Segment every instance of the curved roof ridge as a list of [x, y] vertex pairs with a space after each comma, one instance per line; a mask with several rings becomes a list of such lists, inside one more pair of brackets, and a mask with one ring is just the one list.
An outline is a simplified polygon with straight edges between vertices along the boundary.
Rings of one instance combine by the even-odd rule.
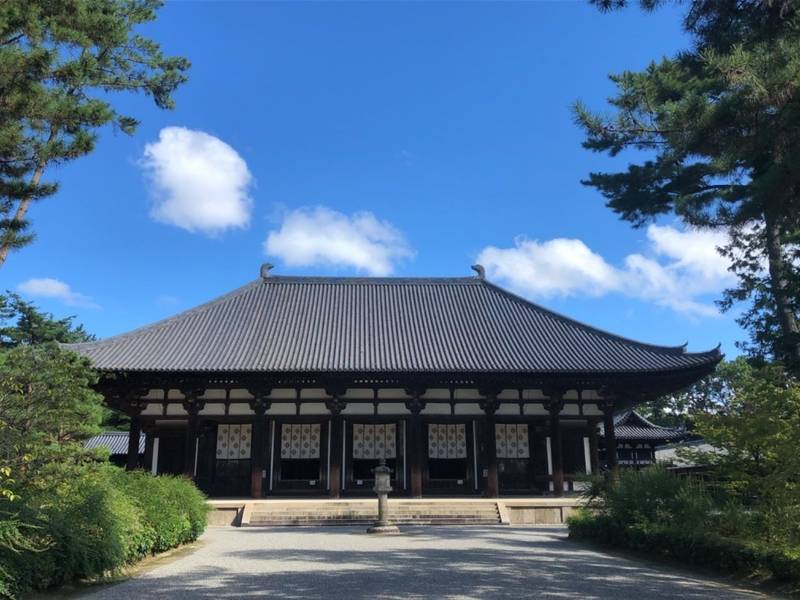
[[676, 346], [667, 346], [635, 340], [574, 319], [556, 311], [543, 306], [520, 295], [505, 289], [494, 283], [487, 280], [477, 280], [498, 292], [507, 296], [516, 301], [532, 307], [570, 325], [574, 325], [611, 340], [619, 341], [654, 351], [665, 351], [672, 355], [685, 355], [698, 356], [719, 354], [720, 344], [713, 349], [697, 352], [686, 352], [687, 343]]

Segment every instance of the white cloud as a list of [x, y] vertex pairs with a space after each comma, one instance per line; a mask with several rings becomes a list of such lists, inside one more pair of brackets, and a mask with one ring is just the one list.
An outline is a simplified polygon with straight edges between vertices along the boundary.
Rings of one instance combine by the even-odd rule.
[[181, 127], [166, 127], [160, 131], [158, 141], [146, 144], [141, 164], [149, 180], [154, 200], [150, 214], [157, 221], [178, 226], [189, 231], [217, 235], [231, 228], [245, 228], [250, 222], [252, 202], [248, 192], [253, 178], [245, 161], [233, 148], [219, 139], [204, 132], [191, 130]]
[[414, 254], [401, 232], [386, 221], [381, 221], [369, 212], [358, 212], [349, 216], [322, 206], [298, 209], [284, 214], [280, 227], [268, 233], [264, 246], [267, 254], [282, 259], [287, 266], [298, 267], [325, 265], [348, 267], [376, 276], [384, 276], [392, 273], [397, 262], [409, 258]]
[[82, 294], [73, 291], [69, 285], [59, 280], [51, 278], [33, 278], [18, 284], [17, 289], [20, 293], [33, 297], [49, 298], [59, 300], [68, 306], [72, 306], [90, 308], [98, 308], [98, 305], [93, 302], [91, 298]]
[[712, 303], [702, 301], [706, 294], [717, 294], [733, 281], [728, 262], [716, 250], [728, 241], [725, 233], [717, 231], [680, 230], [670, 226], [651, 225], [647, 231], [649, 255], [629, 254], [621, 267], [614, 267], [580, 240], [559, 238], [542, 242], [518, 238], [511, 248], [486, 247], [479, 255], [476, 261], [484, 265], [490, 277], [503, 282], [521, 293], [540, 297], [581, 295], [596, 296], [618, 293], [656, 303], [677, 311], [702, 316], [716, 316], [719, 312]]

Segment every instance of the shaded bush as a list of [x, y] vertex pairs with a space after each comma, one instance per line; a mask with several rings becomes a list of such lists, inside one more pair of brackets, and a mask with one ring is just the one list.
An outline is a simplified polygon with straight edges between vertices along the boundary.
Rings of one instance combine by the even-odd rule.
[[750, 510], [730, 502], [721, 505], [699, 482], [677, 477], [657, 465], [640, 471], [622, 470], [613, 477], [592, 478], [588, 492], [588, 510], [581, 511], [568, 520], [570, 537], [641, 552], [696, 566], [745, 575], [759, 575], [800, 584], [800, 550], [788, 544], [769, 543], [767, 538], [759, 537], [754, 530], [768, 513]]
[[606, 515], [591, 514], [585, 510], [568, 519], [570, 538], [637, 551], [691, 565], [748, 576], [758, 574], [772, 578], [778, 581], [800, 583], [800, 553], [783, 548], [773, 548], [750, 544], [700, 529], [685, 529], [677, 525], [668, 526], [662, 525], [648, 526], [638, 525], [621, 526]]
[[207, 510], [204, 497], [188, 479], [173, 477], [155, 477], [141, 472], [127, 473], [113, 466], [95, 465], [83, 467], [75, 477], [62, 479], [49, 488], [31, 492], [16, 503], [20, 519], [31, 526], [27, 530], [29, 544], [14, 551], [0, 553], [0, 575], [5, 574], [5, 590], [0, 584], [0, 596], [12, 597], [33, 589], [43, 589], [77, 579], [93, 579], [116, 571], [146, 556], [195, 540], [204, 530]]

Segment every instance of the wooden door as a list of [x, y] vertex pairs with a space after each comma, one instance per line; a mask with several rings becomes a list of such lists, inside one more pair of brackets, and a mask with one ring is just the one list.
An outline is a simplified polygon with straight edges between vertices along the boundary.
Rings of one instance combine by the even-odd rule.
[[531, 458], [531, 429], [527, 423], [496, 423], [495, 428], [495, 439], [498, 467], [498, 478], [500, 490], [505, 492], [524, 491], [530, 490], [533, 485], [533, 464]]

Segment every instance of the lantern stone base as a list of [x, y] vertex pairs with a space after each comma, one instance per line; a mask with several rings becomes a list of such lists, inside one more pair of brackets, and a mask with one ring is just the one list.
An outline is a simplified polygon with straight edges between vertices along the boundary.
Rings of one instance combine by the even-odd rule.
[[368, 528], [366, 531], [371, 534], [391, 535], [395, 535], [400, 533], [400, 532], [397, 526], [389, 524], [383, 525], [377, 524]]

